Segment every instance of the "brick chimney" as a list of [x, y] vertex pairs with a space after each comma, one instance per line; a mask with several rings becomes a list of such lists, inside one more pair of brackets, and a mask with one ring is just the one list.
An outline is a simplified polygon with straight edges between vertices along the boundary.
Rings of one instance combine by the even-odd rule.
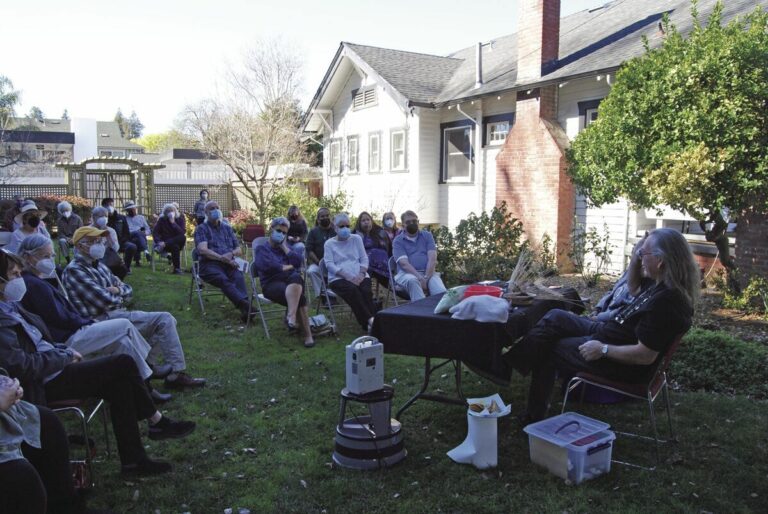
[[[565, 149], [568, 145], [568, 138], [557, 120], [558, 87], [555, 85], [521, 90], [517, 94], [515, 121], [502, 149], [497, 156], [497, 171], [496, 204], [506, 201], [513, 215], [522, 221], [529, 241], [537, 244], [546, 233], [554, 240], [559, 264], [566, 264], [565, 252], [569, 243], [575, 207], [575, 194], [573, 185], [565, 172], [566, 168]], [[560, 16], [560, 0], [518, 0], [520, 25], [517, 35], [517, 83], [523, 87], [536, 84], [558, 60]]]

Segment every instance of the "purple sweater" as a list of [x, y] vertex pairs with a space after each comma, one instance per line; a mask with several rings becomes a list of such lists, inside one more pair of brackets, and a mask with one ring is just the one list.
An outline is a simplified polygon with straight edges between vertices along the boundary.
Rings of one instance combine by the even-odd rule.
[[185, 233], [185, 229], [183, 223], [183, 218], [177, 218], [172, 224], [167, 217], [161, 217], [154, 226], [153, 233], [153, 237], [156, 243], [159, 242], [166, 242], [172, 238]]

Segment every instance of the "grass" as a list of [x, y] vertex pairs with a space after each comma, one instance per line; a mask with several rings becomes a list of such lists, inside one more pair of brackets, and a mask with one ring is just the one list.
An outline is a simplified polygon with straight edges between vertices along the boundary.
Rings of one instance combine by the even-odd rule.
[[[180, 441], [145, 441], [150, 455], [174, 462], [174, 472], [165, 476], [127, 480], [120, 476], [117, 456], [99, 458], [95, 487], [88, 505], [124, 512], [159, 513], [222, 513], [227, 508], [246, 508], [253, 512], [604, 512], [768, 512], [768, 403], [745, 398], [703, 393], [672, 393], [673, 415], [679, 442], [662, 448], [665, 462], [655, 473], [615, 465], [608, 475], [572, 487], [529, 462], [527, 438], [510, 416], [499, 422], [499, 468], [487, 472], [454, 463], [444, 454], [461, 442], [467, 433], [464, 408], [418, 401], [402, 418], [407, 459], [391, 469], [361, 473], [330, 466], [339, 405], [338, 394], [344, 383], [344, 348], [358, 333], [349, 315], [340, 316], [342, 338], [321, 338], [314, 349], [303, 349], [298, 338], [288, 336], [278, 321], [271, 323], [273, 339], [266, 340], [259, 326], [244, 329], [234, 308], [219, 295], [206, 298], [206, 315], [202, 317], [196, 304], [187, 305], [190, 275], [175, 276], [143, 267], [128, 278], [135, 291], [135, 309], [170, 311], [176, 317], [191, 374], [209, 378], [207, 388], [177, 394], [162, 410], [172, 417], [194, 420], [199, 424], [194, 434]], [[416, 358], [386, 355], [385, 380], [396, 385], [395, 410], [421, 382], [422, 362]], [[644, 429], [647, 414], [642, 405], [633, 403], [613, 406], [585, 406], [582, 412], [620, 427]], [[465, 394], [479, 397], [498, 391], [513, 407], [513, 414], [524, 404], [526, 383], [517, 377], [511, 388], [502, 390], [466, 371]], [[641, 460], [652, 458], [651, 448], [620, 438], [614, 446], [614, 458]], [[433, 383], [449, 391], [452, 375], [449, 371]], [[99, 432], [94, 430], [99, 448], [103, 447]]]

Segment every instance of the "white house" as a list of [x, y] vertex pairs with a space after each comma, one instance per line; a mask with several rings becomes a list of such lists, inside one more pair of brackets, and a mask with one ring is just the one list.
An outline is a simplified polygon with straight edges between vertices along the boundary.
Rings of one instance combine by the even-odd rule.
[[[324, 142], [324, 191], [329, 194], [341, 189], [350, 194], [353, 213], [416, 210], [423, 222], [454, 226], [471, 212], [478, 213], [504, 201], [522, 222], [530, 239], [538, 240], [547, 232], [562, 250], [567, 244], [576, 219], [582, 227], [607, 227], [614, 247], [613, 272], [624, 268], [624, 255], [640, 230], [684, 221], [662, 221], [629, 209], [625, 202], [592, 209], [578, 196], [566, 173], [565, 149], [569, 141], [597, 117], [599, 101], [609, 93], [614, 74], [623, 62], [644, 53], [643, 37], [657, 47], [664, 37], [660, 24], [665, 13], [683, 34], [691, 30], [690, 0], [615, 0], [599, 8], [582, 11], [560, 19], [560, 0], [519, 0], [519, 32], [443, 56], [430, 55], [342, 42], [310, 105], [303, 129]], [[755, 8], [754, 0], [726, 1], [723, 22]], [[699, 0], [700, 17], [707, 18], [716, 0]]]

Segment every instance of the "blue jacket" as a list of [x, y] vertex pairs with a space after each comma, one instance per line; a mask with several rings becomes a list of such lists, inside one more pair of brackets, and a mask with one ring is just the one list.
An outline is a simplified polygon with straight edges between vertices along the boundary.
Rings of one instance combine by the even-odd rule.
[[77, 310], [60, 291], [47, 282], [29, 272], [25, 271], [22, 275], [27, 288], [27, 292], [20, 303], [28, 311], [42, 318], [51, 334], [53, 341], [63, 343], [67, 341], [75, 332], [84, 326], [94, 323], [92, 319], [81, 316]]

